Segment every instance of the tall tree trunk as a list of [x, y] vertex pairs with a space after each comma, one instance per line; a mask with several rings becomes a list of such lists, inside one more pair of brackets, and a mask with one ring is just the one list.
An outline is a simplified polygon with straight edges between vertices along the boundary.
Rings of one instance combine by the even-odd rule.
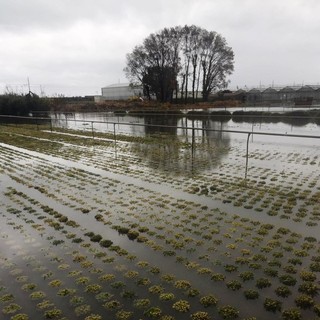
[[203, 101], [207, 101], [207, 95], [208, 97], [207, 90], [207, 86], [206, 82], [207, 78], [206, 80], [207, 75], [206, 64], [204, 60], [203, 63], [203, 78], [202, 89]]
[[184, 93], [185, 78], [185, 75], [182, 76], [181, 92], [181, 101], [183, 101]]
[[188, 100], [187, 102], [188, 98], [188, 84], [189, 72], [190, 58], [188, 57], [186, 70], [185, 79], [186, 77], [185, 86], [185, 101], [187, 104]]
[[201, 59], [198, 70], [197, 83], [196, 96], [196, 100], [198, 99], [198, 95], [200, 82], [200, 75], [201, 71], [202, 59]]
[[196, 54], [193, 58], [193, 71], [192, 88], [192, 98], [194, 104], [195, 102], [195, 90], [196, 76], [197, 60], [197, 56]]

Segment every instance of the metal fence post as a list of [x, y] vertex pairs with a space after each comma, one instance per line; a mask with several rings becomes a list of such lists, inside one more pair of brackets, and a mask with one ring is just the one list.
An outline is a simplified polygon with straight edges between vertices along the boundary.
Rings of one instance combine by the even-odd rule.
[[117, 146], [116, 131], [116, 123], [113, 123], [114, 131], [114, 142], [115, 154], [115, 158], [117, 158]]
[[247, 178], [248, 162], [248, 158], [249, 144], [249, 139], [251, 134], [254, 134], [250, 132], [248, 134], [246, 148], [246, 160], [245, 175], [245, 181]]

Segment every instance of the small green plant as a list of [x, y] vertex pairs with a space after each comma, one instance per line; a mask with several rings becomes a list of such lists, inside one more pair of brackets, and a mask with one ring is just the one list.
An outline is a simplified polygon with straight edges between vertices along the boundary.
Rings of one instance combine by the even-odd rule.
[[24, 291], [28, 291], [26, 292], [34, 290], [37, 286], [36, 284], [32, 283], [27, 283], [25, 284], [20, 288]]
[[162, 314], [162, 310], [158, 307], [152, 307], [150, 308], [144, 312], [144, 315], [149, 318], [157, 319], [160, 318], [161, 314]]
[[266, 275], [272, 277], [277, 277], [278, 275], [278, 270], [277, 270], [273, 268], [268, 267], [263, 270]]
[[179, 289], [187, 289], [191, 288], [191, 285], [189, 281], [183, 280], [177, 280], [174, 284], [175, 287]]
[[84, 305], [80, 305], [76, 307], [74, 311], [75, 311], [76, 315], [79, 317], [79, 316], [89, 314], [87, 313], [91, 312], [91, 306], [87, 304], [82, 304]]
[[320, 304], [315, 304], [313, 310], [315, 314], [319, 317], [320, 317]]
[[26, 314], [18, 313], [20, 314], [17, 314], [11, 317], [11, 320], [29, 320], [29, 316]]
[[228, 264], [224, 266], [226, 272], [230, 272], [228, 273], [234, 272], [238, 270], [238, 267], [234, 265], [230, 265]]
[[159, 297], [160, 300], [163, 301], [169, 301], [174, 299], [175, 297], [176, 296], [172, 293], [161, 293]]
[[317, 262], [312, 262], [309, 267], [312, 272], [320, 272], [320, 262], [316, 261]]
[[296, 306], [301, 308], [303, 309], [307, 309], [311, 308], [314, 304], [314, 300], [309, 295], [303, 294], [297, 297], [296, 296], [295, 302]]
[[112, 300], [107, 302], [103, 305], [103, 306], [108, 309], [110, 310], [114, 310], [120, 308], [121, 304], [118, 300]]
[[153, 294], [159, 294], [163, 292], [164, 290], [164, 288], [160, 285], [155, 285], [150, 287], [149, 287], [148, 291]]
[[90, 282], [90, 278], [89, 277], [85, 277], [83, 276], [78, 278], [77, 278], [75, 282], [76, 282], [76, 284], [86, 285], [87, 284]]
[[136, 293], [133, 291], [129, 290], [125, 290], [121, 292], [121, 297], [123, 297], [125, 299], [132, 299], [136, 297]]
[[208, 307], [217, 305], [218, 301], [218, 300], [215, 296], [211, 295], [206, 295], [208, 296], [204, 296], [200, 298], [200, 302], [202, 306], [203, 305], [206, 309]]
[[102, 316], [96, 314], [92, 314], [86, 317], [85, 318], [84, 320], [103, 320]]
[[259, 294], [258, 291], [251, 289], [247, 289], [249, 290], [245, 290], [244, 293], [245, 298], [249, 300], [254, 300], [259, 298]]
[[130, 229], [127, 233], [128, 238], [131, 240], [136, 240], [134, 239], [138, 238], [139, 234], [140, 233], [134, 230]]
[[290, 294], [291, 296], [291, 290], [286, 286], [280, 286], [274, 290], [278, 297], [279, 296], [285, 298], [289, 296]]
[[218, 308], [218, 311], [222, 318], [225, 319], [237, 319], [239, 316], [239, 312], [236, 308], [229, 305], [225, 305], [227, 306], [222, 306]]
[[284, 271], [290, 274], [296, 274], [297, 272], [297, 270], [294, 266], [290, 265], [286, 265], [288, 266], [284, 266], [283, 269]]
[[139, 299], [135, 300], [133, 304], [134, 304], [135, 307], [140, 309], [144, 309], [149, 307], [151, 303], [149, 299]]
[[11, 303], [7, 305], [2, 309], [2, 312], [5, 314], [10, 314], [15, 313], [20, 310], [21, 310], [21, 306], [15, 303]]
[[113, 296], [114, 295], [108, 292], [101, 292], [99, 293], [94, 297], [99, 301], [100, 301], [104, 302], [111, 299]]
[[127, 320], [132, 318], [133, 314], [133, 312], [123, 310], [119, 310], [116, 314], [116, 319], [119, 320]]
[[30, 294], [30, 298], [33, 300], [37, 300], [42, 299], [47, 295], [42, 291], [37, 291], [35, 292], [34, 292]]
[[99, 221], [103, 221], [104, 219], [103, 220], [103, 215], [101, 214], [96, 214], [95, 217], [96, 220]]
[[102, 286], [97, 284], [89, 284], [91, 285], [87, 285], [85, 289], [85, 291], [89, 293], [93, 293], [96, 294], [101, 292], [102, 288]]
[[111, 240], [103, 239], [105, 240], [101, 240], [99, 243], [101, 247], [109, 248], [112, 244], [113, 246], [113, 242]]
[[174, 309], [177, 311], [182, 312], [180, 313], [185, 313], [189, 311], [190, 309], [190, 305], [188, 301], [184, 300], [179, 300], [173, 304], [172, 307]]
[[52, 303], [48, 300], [45, 300], [37, 304], [37, 308], [41, 310], [46, 309], [53, 307], [54, 307], [54, 304]]
[[65, 297], [66, 296], [73, 295], [76, 291], [75, 289], [69, 288], [71, 289], [65, 288], [64, 289], [60, 289], [57, 294], [59, 296]]
[[250, 271], [243, 271], [245, 272], [240, 273], [239, 277], [244, 281], [246, 281], [253, 280], [254, 278], [254, 273]]
[[53, 280], [49, 282], [49, 286], [54, 287], [60, 287], [62, 285], [62, 281], [57, 279], [55, 280]]
[[269, 279], [265, 278], [261, 278], [257, 279], [256, 283], [256, 287], [260, 289], [270, 287], [271, 285], [271, 281]]
[[308, 281], [312, 282], [316, 280], [316, 274], [313, 272], [305, 270], [301, 270], [300, 274], [300, 278], [304, 281]]
[[237, 280], [231, 280], [226, 283], [227, 288], [232, 290], [235, 291], [240, 290], [242, 286], [242, 284]]
[[298, 291], [313, 297], [317, 295], [320, 289], [318, 285], [316, 283], [310, 282], [304, 282], [299, 286]]
[[98, 234], [95, 234], [90, 237], [90, 241], [95, 242], [100, 242], [102, 240], [102, 236]]
[[200, 291], [199, 293], [199, 290], [192, 288], [191, 288], [186, 292], [189, 298], [190, 297], [194, 297], [198, 295], [199, 295]]
[[62, 315], [62, 311], [60, 309], [54, 308], [52, 309], [48, 310], [47, 309], [44, 313], [45, 318], [48, 319], [54, 319], [58, 318]]
[[297, 281], [293, 276], [286, 274], [284, 275], [279, 276], [279, 279], [282, 284], [289, 286], [293, 286], [295, 285]]
[[264, 308], [268, 311], [274, 312], [279, 311], [281, 311], [282, 303], [279, 301], [274, 299], [268, 298], [266, 298], [264, 302]]
[[1, 302], [6, 302], [14, 300], [14, 296], [11, 294], [5, 294], [1, 296], [0, 299]]
[[84, 302], [84, 298], [80, 296], [72, 296], [70, 299], [70, 303], [72, 306], [76, 306], [82, 304]]
[[140, 286], [146, 286], [150, 284], [152, 282], [147, 278], [139, 278], [136, 282], [137, 285]]
[[300, 310], [298, 309], [287, 309], [282, 312], [281, 317], [284, 320], [302, 320], [302, 316]]
[[210, 320], [211, 318], [207, 312], [199, 311], [197, 312], [196, 312], [192, 314], [191, 315], [191, 319], [194, 320]]
[[113, 274], [105, 274], [99, 277], [99, 281], [104, 282], [106, 282], [111, 281], [115, 279], [115, 275]]

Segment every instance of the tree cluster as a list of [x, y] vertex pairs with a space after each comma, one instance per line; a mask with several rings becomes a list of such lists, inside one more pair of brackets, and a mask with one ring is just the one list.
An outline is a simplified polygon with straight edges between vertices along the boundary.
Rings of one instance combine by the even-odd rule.
[[153, 93], [159, 101], [171, 101], [179, 96], [182, 101], [188, 100], [188, 92], [191, 92], [191, 97], [193, 102], [200, 97], [198, 93], [201, 89], [201, 94], [204, 101], [207, 101], [210, 93], [215, 89], [225, 87], [227, 83], [226, 77], [232, 73], [234, 66], [234, 54], [232, 48], [228, 46], [226, 40], [219, 34], [213, 31], [208, 31], [195, 25], [189, 26], [178, 26], [170, 28], [166, 28], [157, 33], [151, 34], [143, 41], [143, 44], [136, 46], [131, 53], [127, 54], [127, 62], [124, 70], [127, 77], [133, 85], [143, 85], [145, 95], [149, 97]]
[[45, 99], [41, 98], [35, 94], [31, 93], [24, 95], [17, 94], [13, 93], [7, 93], [0, 96], [0, 114], [7, 115], [23, 116], [27, 116], [31, 113], [37, 111], [46, 111], [49, 107], [47, 102]]

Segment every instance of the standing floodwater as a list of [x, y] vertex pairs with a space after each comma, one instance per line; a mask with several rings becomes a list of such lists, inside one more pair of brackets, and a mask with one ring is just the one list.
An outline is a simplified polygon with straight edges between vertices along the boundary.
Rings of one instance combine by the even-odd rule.
[[[299, 126], [282, 122], [261, 123], [224, 118], [219, 120], [207, 117], [177, 115], [173, 117], [129, 116], [132, 123], [126, 124], [127, 115], [119, 117], [119, 121], [97, 122], [97, 118], [78, 119], [80, 113], [58, 120], [64, 128], [20, 125], [1, 126], [0, 135], [0, 203], [1, 207], [0, 244], [0, 296], [3, 318], [9, 320], [16, 316], [27, 318], [140, 319], [248, 319], [285, 319], [294, 315], [301, 319], [314, 319], [318, 313], [319, 273], [320, 173], [320, 149], [317, 126], [312, 122]], [[316, 137], [299, 138], [289, 135], [297, 130], [311, 133]], [[259, 135], [258, 132], [274, 132], [276, 128], [283, 136]], [[80, 129], [70, 128], [81, 123]]]

